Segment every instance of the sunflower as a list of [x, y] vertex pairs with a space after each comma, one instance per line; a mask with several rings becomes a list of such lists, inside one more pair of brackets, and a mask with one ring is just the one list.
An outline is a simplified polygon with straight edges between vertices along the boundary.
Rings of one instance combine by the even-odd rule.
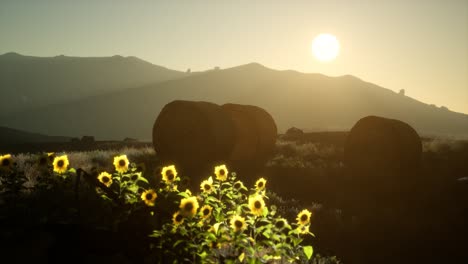
[[304, 209], [298, 214], [297, 218], [298, 224], [303, 225], [305, 225], [309, 223], [310, 222], [310, 218], [312, 214], [311, 212], [306, 209]]
[[112, 175], [106, 172], [101, 172], [98, 177], [98, 180], [102, 183], [108, 187], [112, 184]]
[[234, 189], [239, 191], [240, 190], [245, 187], [243, 184], [243, 182], [239, 180], [240, 181], [235, 182], [233, 186]]
[[55, 152], [50, 152], [46, 153], [50, 163], [52, 163], [55, 157]]
[[211, 176], [207, 179], [209, 180], [204, 180], [200, 185], [202, 191], [206, 193], [211, 193], [213, 188], [213, 181]]
[[126, 155], [120, 155], [122, 156], [118, 156], [114, 157], [114, 161], [113, 163], [117, 172], [122, 173], [124, 173], [128, 171], [129, 163], [129, 161]]
[[185, 198], [182, 199], [180, 205], [181, 213], [185, 216], [194, 216], [196, 213], [199, 206], [198, 202], [196, 197], [192, 196], [191, 197]]
[[177, 176], [177, 172], [175, 167], [176, 166], [173, 165], [164, 167], [163, 168], [161, 172], [162, 178], [167, 184], [173, 183]]
[[154, 202], [157, 197], [157, 195], [155, 191], [151, 189], [145, 191], [141, 194], [141, 198], [145, 203], [146, 205], [150, 206], [154, 206], [155, 203]]
[[298, 227], [299, 234], [308, 234], [309, 232], [309, 225], [302, 225]]
[[282, 218], [275, 220], [275, 226], [278, 230], [282, 230], [284, 228], [288, 226], [287, 220], [283, 218]]
[[10, 154], [5, 154], [7, 155], [0, 156], [0, 170], [9, 171], [10, 171], [13, 165], [13, 160]]
[[137, 164], [135, 168], [136, 170], [136, 171], [140, 172], [144, 174], [146, 171], [146, 167], [145, 163], [141, 163]]
[[257, 191], [261, 191], [261, 190], [265, 189], [266, 182], [268, 182], [263, 178], [261, 178], [257, 180], [255, 184], [255, 187]]
[[183, 223], [184, 221], [184, 219], [183, 214], [182, 216], [178, 210], [177, 212], [173, 214], [173, 219], [172, 217], [173, 223], [173, 224], [177, 226]]
[[204, 205], [200, 210], [200, 212], [202, 216], [203, 219], [208, 219], [211, 215], [213, 207], [212, 209], [212, 207], [208, 205]]
[[58, 156], [54, 158], [53, 164], [53, 168], [54, 172], [61, 174], [67, 171], [68, 165], [69, 165], [69, 161], [67, 155], [61, 155], [63, 156]]
[[259, 216], [263, 215], [263, 212], [265, 207], [265, 203], [261, 195], [254, 195], [249, 198], [249, 207], [251, 211], [251, 213], [257, 216]]
[[221, 166], [216, 166], [215, 169], [214, 173], [215, 173], [217, 179], [221, 181], [226, 181], [227, 179], [228, 171], [225, 165], [219, 165]]
[[231, 218], [230, 223], [231, 227], [236, 231], [240, 231], [245, 230], [247, 226], [245, 222], [245, 218], [242, 217], [238, 215], [235, 215]]

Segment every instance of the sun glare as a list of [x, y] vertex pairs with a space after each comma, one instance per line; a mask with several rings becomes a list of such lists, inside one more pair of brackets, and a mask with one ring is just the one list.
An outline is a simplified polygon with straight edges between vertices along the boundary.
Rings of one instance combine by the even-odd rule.
[[340, 44], [335, 36], [330, 34], [320, 34], [314, 38], [312, 45], [312, 52], [315, 58], [323, 62], [328, 62], [334, 60], [338, 56], [340, 48]]

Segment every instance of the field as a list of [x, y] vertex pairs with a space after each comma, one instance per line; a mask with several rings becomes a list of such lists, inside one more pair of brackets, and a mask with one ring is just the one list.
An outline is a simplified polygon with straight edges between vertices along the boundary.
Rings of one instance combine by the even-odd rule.
[[[466, 259], [467, 238], [461, 235], [467, 232], [466, 221], [468, 212], [468, 142], [446, 139], [423, 138], [423, 167], [400, 179], [399, 185], [413, 184], [406, 189], [411, 195], [404, 195], [396, 190], [394, 195], [367, 192], [380, 189], [378, 176], [375, 186], [358, 186], [353, 183], [355, 175], [350, 174], [343, 162], [343, 148], [347, 133], [332, 133], [310, 133], [299, 136], [279, 136], [274, 155], [262, 170], [255, 170], [230, 168], [250, 191], [258, 178], [266, 178], [266, 206], [276, 205], [277, 213], [293, 224], [303, 208], [312, 212], [310, 230], [315, 236], [304, 237], [301, 241], [307, 245], [313, 245], [315, 255], [307, 263], [444, 263], [449, 259]], [[141, 200], [138, 195], [149, 186], [161, 186], [161, 171], [163, 167], [151, 145], [146, 143], [121, 144], [96, 142], [87, 146], [67, 144], [46, 144], [33, 148], [24, 145], [22, 149], [2, 149], [2, 155], [11, 152], [18, 172], [24, 175], [24, 179], [11, 180], [3, 176], [0, 200], [0, 233], [5, 259], [13, 258], [18, 262], [32, 261], [39, 262], [61, 262], [62, 257], [81, 263], [89, 262], [146, 263], [161, 261], [161, 250], [151, 247], [162, 238], [149, 236], [155, 228], [161, 227], [160, 219]], [[100, 190], [96, 178], [97, 173], [103, 171], [114, 172], [113, 158], [125, 153], [131, 163], [130, 170], [147, 180], [139, 182], [135, 179], [135, 199], [128, 204], [120, 205]], [[62, 181], [44, 182], [52, 166], [43, 168], [39, 161], [45, 151], [54, 151], [57, 157], [62, 152], [67, 155], [71, 167], [75, 169]], [[221, 248], [214, 259], [229, 262], [228, 254]], [[191, 175], [181, 175], [177, 192], [185, 193], [184, 178]], [[191, 190], [194, 194], [202, 192], [192, 186]], [[271, 258], [268, 263], [281, 263]], [[258, 243], [270, 240], [263, 237]], [[155, 206], [163, 211], [168, 208]], [[157, 199], [164, 200], [160, 193]], [[301, 249], [294, 254], [303, 254]]]

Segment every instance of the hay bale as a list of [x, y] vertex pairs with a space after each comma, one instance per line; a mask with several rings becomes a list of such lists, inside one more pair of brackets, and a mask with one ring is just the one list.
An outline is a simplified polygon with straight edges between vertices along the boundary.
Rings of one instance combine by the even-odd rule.
[[374, 116], [368, 116], [361, 119], [354, 125], [349, 134], [345, 143], [344, 156], [346, 166], [354, 170], [363, 171], [385, 170], [389, 171], [412, 169], [420, 166], [422, 154], [422, 145], [420, 137], [414, 129], [408, 124], [398, 120], [390, 119]]
[[222, 108], [231, 118], [233, 122], [235, 138], [233, 149], [230, 155], [230, 160], [235, 164], [241, 164], [248, 165], [264, 163], [273, 153], [277, 136], [277, 127], [271, 115], [263, 109], [259, 107], [250, 105], [228, 104], [224, 104]]
[[165, 105], [156, 120], [153, 129], [153, 142], [155, 150], [163, 162], [175, 164], [182, 172], [193, 173], [200, 171], [206, 170], [218, 163], [226, 162], [232, 149], [234, 141], [234, 130], [232, 122], [229, 116], [218, 105], [207, 102], [203, 102], [183, 101], [177, 100]]

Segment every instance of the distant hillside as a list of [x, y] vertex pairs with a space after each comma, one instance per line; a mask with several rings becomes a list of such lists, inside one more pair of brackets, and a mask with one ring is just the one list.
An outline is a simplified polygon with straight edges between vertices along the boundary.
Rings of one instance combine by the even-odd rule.
[[[36, 143], [59, 142], [69, 142], [71, 139], [68, 137], [53, 136], [49, 136], [22, 131], [8, 128], [4, 127], [0, 127], [0, 146], [6, 145], [10, 145], [30, 143]], [[1, 153], [1, 147], [0, 150]]]
[[120, 56], [87, 58], [62, 56], [50, 57], [41, 57], [25, 56], [15, 53], [7, 53], [0, 56], [0, 89], [2, 94], [0, 98], [0, 115], [5, 115], [14, 112], [52, 104], [56, 104], [129, 88], [182, 77], [187, 74], [151, 64], [136, 57], [124, 57]]
[[100, 139], [115, 139], [120, 140], [126, 136], [146, 140], [151, 139], [152, 127], [157, 116], [164, 105], [176, 99], [211, 101], [220, 104], [227, 102], [258, 105], [270, 112], [277, 123], [280, 132], [284, 132], [287, 128], [294, 126], [310, 131], [329, 130], [349, 130], [356, 121], [367, 115], [376, 115], [403, 120], [414, 126], [421, 134], [468, 135], [468, 116], [432, 106], [359, 79], [353, 76], [329, 77], [319, 74], [306, 74], [293, 71], [279, 71], [270, 69], [255, 63], [222, 70], [215, 70], [183, 78], [83, 99], [73, 103], [45, 107], [37, 110], [16, 114], [0, 120], [0, 124], [10, 127], [42, 132], [53, 131], [57, 134], [71, 136], [93, 135]]

